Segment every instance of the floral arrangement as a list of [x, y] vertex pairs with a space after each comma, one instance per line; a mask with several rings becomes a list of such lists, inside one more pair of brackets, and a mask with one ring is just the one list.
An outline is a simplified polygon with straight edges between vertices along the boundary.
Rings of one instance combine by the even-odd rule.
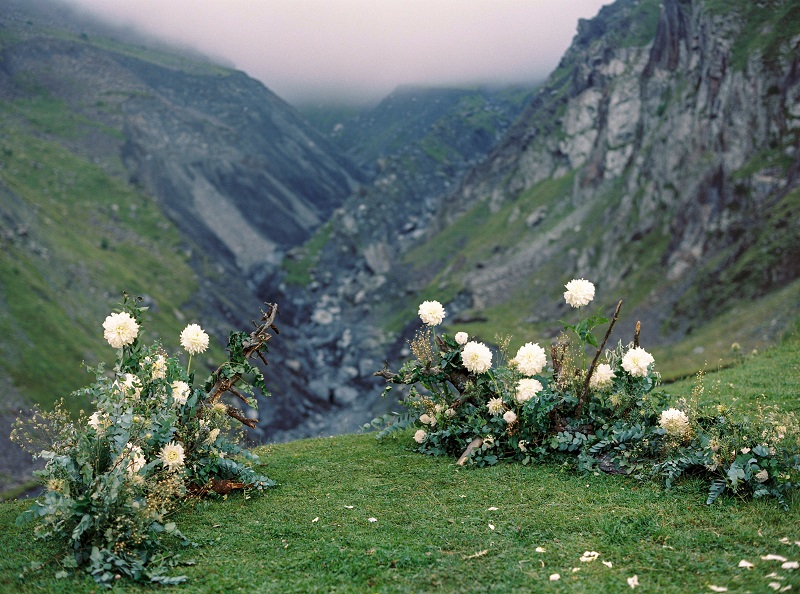
[[[565, 284], [564, 300], [580, 314], [578, 324], [563, 324], [563, 332], [549, 349], [531, 341], [520, 347], [512, 359], [507, 356], [508, 337], [499, 341], [498, 352], [462, 332], [437, 335], [436, 329], [447, 315], [442, 304], [428, 300], [418, 307], [423, 326], [409, 344], [414, 358], [405, 362], [396, 374], [385, 368], [375, 374], [388, 380], [384, 395], [397, 383], [411, 388], [400, 402], [407, 412], [387, 414], [364, 426], [378, 428], [378, 439], [412, 426], [414, 447], [422, 454], [460, 456], [458, 464], [493, 465], [503, 458], [527, 464], [547, 460], [572, 463], [578, 470], [662, 478], [667, 487], [686, 472], [703, 474], [710, 482], [707, 504], [713, 503], [724, 491], [756, 497], [773, 496], [785, 507], [787, 494], [800, 485], [800, 430], [794, 414], [760, 408], [742, 416], [727, 407], [697, 404], [701, 384], [691, 399], [681, 399], [669, 405], [670, 397], [656, 388], [661, 384], [653, 356], [638, 344], [639, 324], [632, 343], [605, 349], [623, 302], [619, 302], [611, 320], [596, 314], [584, 319], [581, 310], [595, 298], [595, 284], [580, 278]], [[592, 331], [607, 323], [607, 330], [601, 344]], [[594, 358], [588, 363], [586, 352], [595, 349]]]
[[[168, 543], [191, 544], [169, 518], [184, 498], [214, 493], [225, 494], [234, 489], [264, 490], [275, 483], [251, 468], [258, 458], [237, 445], [233, 420], [252, 426], [256, 422], [243, 416], [239, 410], [219, 400], [227, 390], [254, 407], [253, 386], [264, 388], [263, 374], [247, 360], [253, 355], [262, 356], [277, 309], [271, 305], [254, 333], [232, 332], [229, 338], [229, 359], [199, 387], [195, 387], [192, 357], [207, 350], [210, 339], [198, 324], [189, 324], [180, 335], [180, 344], [190, 357], [185, 368], [177, 356], [168, 356], [161, 344], [143, 345], [140, 338], [144, 310], [125, 295], [119, 311], [109, 315], [103, 323], [104, 338], [117, 352], [115, 367], [108, 373], [102, 364], [93, 370], [95, 382], [72, 395], [90, 400], [95, 408], [91, 415], [72, 419], [61, 403], [50, 413], [35, 409], [32, 419], [17, 419], [11, 438], [47, 464], [37, 472], [46, 491], [17, 521], [37, 520], [36, 537], [58, 539], [66, 543], [69, 551], [60, 561], [63, 568], [57, 575], [64, 578], [72, 570], [83, 566], [100, 584], [109, 585], [123, 576], [165, 584], [182, 583], [186, 576], [168, 576], [168, 569], [183, 562], [169, 551]], [[233, 385], [245, 380], [239, 391]]]

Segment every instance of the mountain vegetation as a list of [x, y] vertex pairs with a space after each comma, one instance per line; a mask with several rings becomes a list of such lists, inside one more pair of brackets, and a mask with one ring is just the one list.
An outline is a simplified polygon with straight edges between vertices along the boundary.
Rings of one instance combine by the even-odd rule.
[[775, 343], [795, 321], [800, 310], [800, 152], [800, 8], [790, 0], [720, 2], [716, 0], [619, 0], [580, 24], [572, 44], [553, 73], [535, 89], [398, 89], [378, 105], [360, 110], [293, 108], [249, 76], [201, 57], [145, 41], [87, 19], [56, 3], [0, 0], [0, 376], [5, 386], [0, 426], [30, 402], [50, 403], [86, 383], [79, 363], [97, 364], [101, 347], [100, 322], [124, 292], [142, 296], [154, 315], [151, 329], [166, 342], [188, 321], [200, 322], [217, 341], [205, 366], [218, 359], [228, 331], [242, 326], [264, 300], [279, 303], [281, 335], [273, 342], [267, 381], [274, 398], [262, 399], [258, 441], [348, 432], [390, 407], [374, 374], [386, 359], [396, 364], [416, 326], [415, 311], [422, 299], [437, 299], [447, 306], [446, 331], [465, 331], [488, 343], [511, 334], [511, 346], [557, 336], [564, 282], [583, 276], [598, 285], [598, 307], [608, 316], [619, 298], [625, 300], [616, 338], [628, 341], [640, 319], [642, 341], [653, 353], [666, 380], [689, 376], [703, 367], [729, 366], [744, 353]]

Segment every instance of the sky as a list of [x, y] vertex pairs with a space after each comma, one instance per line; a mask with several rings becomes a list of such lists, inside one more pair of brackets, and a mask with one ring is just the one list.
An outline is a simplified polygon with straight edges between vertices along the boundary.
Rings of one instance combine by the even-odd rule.
[[334, 102], [375, 102], [400, 85], [434, 85], [531, 83], [541, 81], [554, 69], [576, 33], [578, 18], [592, 18], [608, 0], [64, 0], [112, 23], [128, 27], [185, 47], [190, 47], [247, 73], [291, 103]]

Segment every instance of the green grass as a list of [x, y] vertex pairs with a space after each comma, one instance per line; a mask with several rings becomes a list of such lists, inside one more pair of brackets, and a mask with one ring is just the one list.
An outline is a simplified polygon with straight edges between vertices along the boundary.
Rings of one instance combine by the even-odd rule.
[[[372, 434], [306, 440], [260, 448], [266, 471], [280, 485], [262, 497], [229, 496], [227, 500], [192, 502], [173, 517], [186, 535], [201, 546], [182, 552], [198, 564], [184, 568], [190, 582], [171, 590], [176, 592], [623, 592], [629, 590], [626, 579], [637, 574], [642, 592], [705, 592], [712, 585], [727, 587], [730, 592], [767, 592], [772, 571], [781, 576], [781, 585], [800, 586], [800, 571], [782, 570], [779, 562], [761, 560], [765, 554], [779, 554], [793, 561], [800, 557], [800, 503], [796, 495], [787, 513], [771, 500], [743, 500], [725, 495], [712, 506], [704, 505], [708, 485], [690, 476], [667, 491], [657, 483], [601, 474], [582, 475], [551, 463], [530, 467], [506, 463], [480, 469], [457, 467], [452, 459], [425, 457], [409, 449], [409, 433], [378, 443]], [[704, 399], [734, 403], [747, 409], [763, 398], [800, 413], [800, 335], [796, 331], [776, 346], [706, 378]], [[24, 584], [16, 580], [21, 568], [33, 561], [49, 562], [59, 553], [55, 543], [32, 540], [30, 526], [15, 527], [14, 520], [28, 503], [21, 501], [0, 504], [0, 522], [5, 537], [0, 540], [0, 591], [39, 592], [92, 592], [97, 586], [83, 575], [57, 580], [54, 562], [27, 575]], [[675, 396], [692, 394], [693, 380], [667, 386]], [[600, 559], [586, 564], [578, 560], [585, 551], [599, 551]], [[737, 566], [742, 558], [756, 565], [751, 571]], [[140, 591], [132, 585], [119, 584], [116, 591]], [[562, 575], [558, 582], [548, 580], [553, 572]]]

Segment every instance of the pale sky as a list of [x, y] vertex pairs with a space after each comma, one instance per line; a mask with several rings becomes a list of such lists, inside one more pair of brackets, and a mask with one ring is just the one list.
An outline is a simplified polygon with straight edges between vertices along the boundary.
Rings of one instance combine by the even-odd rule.
[[575, 34], [578, 18], [592, 18], [609, 0], [64, 0], [116, 24], [129, 26], [162, 39], [193, 48], [246, 72], [292, 104], [329, 98], [378, 100], [402, 84], [443, 85], [481, 83], [527, 83], [541, 80], [554, 69]]

